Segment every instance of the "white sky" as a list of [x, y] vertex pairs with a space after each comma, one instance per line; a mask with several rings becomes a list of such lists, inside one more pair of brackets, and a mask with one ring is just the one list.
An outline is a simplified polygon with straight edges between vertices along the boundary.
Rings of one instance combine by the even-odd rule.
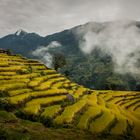
[[83, 24], [89, 21], [96, 21], [100, 22], [105, 21], [120, 20], [125, 19], [140, 20], [140, 0], [0, 0], [0, 37], [1, 37], [10, 33], [14, 33], [15, 32], [19, 29], [23, 29], [29, 32], [35, 32], [43, 36], [57, 32], [81, 24]]

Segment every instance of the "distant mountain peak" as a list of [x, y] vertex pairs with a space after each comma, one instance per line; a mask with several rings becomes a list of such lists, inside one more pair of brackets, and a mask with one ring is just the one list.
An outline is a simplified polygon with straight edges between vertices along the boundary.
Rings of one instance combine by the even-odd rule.
[[23, 36], [27, 34], [27, 32], [21, 29], [20, 29], [14, 33], [16, 34], [15, 35], [19, 36]]

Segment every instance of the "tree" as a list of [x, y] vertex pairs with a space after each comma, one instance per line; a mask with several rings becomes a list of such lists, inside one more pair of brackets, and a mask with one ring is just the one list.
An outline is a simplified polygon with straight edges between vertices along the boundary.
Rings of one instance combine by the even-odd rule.
[[52, 63], [55, 70], [59, 70], [57, 69], [64, 67], [62, 66], [66, 65], [66, 60], [64, 55], [60, 53], [55, 53], [53, 56], [53, 58]]

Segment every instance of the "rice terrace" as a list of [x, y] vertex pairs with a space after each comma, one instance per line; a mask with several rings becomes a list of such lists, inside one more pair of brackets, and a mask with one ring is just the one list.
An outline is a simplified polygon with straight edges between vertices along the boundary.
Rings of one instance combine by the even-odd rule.
[[[15, 118], [15, 120], [28, 120], [34, 124], [36, 122], [45, 126], [44, 128], [53, 128], [57, 131], [58, 130], [65, 129], [66, 131], [72, 129], [76, 129], [82, 132], [84, 131], [90, 135], [96, 135], [97, 137], [109, 139], [109, 137], [114, 136], [118, 136], [119, 139], [140, 139], [140, 134], [139, 136], [140, 128], [140, 92], [122, 91], [100, 90], [93, 90], [86, 88], [71, 81], [64, 76], [56, 72], [55, 70], [47, 68], [46, 66], [39, 62], [35, 60], [27, 59], [19, 55], [14, 55], [6, 53], [2, 51], [0, 53], [0, 109], [1, 107], [0, 115], [0, 119], [5, 114], [3, 118], [5, 121], [0, 123], [1, 125], [5, 122], [5, 127], [7, 123], [17, 123], [9, 120], [6, 121], [7, 116], [11, 115], [10, 119]], [[7, 128], [4, 128], [0, 127], [4, 131]], [[57, 139], [63, 139], [61, 136]]]

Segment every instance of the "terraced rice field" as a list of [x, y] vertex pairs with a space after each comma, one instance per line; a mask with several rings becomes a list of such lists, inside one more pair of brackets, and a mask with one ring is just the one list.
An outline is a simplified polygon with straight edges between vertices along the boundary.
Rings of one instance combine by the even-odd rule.
[[[140, 134], [139, 136], [140, 128], [140, 92], [118, 91], [109, 91], [91, 90], [82, 86], [72, 82], [64, 76], [58, 73], [54, 70], [49, 69], [41, 63], [34, 60], [29, 60], [24, 58], [20, 56], [3, 54], [1, 52], [0, 57], [0, 107], [10, 111], [14, 113], [19, 117], [23, 116], [31, 120], [40, 121], [48, 127], [49, 120], [51, 120], [52, 126], [63, 127], [74, 127], [74, 128], [86, 130], [94, 134], [119, 135], [126, 136], [126, 135], [130, 136], [131, 135], [140, 140]], [[21, 115], [18, 114], [21, 113]]]

